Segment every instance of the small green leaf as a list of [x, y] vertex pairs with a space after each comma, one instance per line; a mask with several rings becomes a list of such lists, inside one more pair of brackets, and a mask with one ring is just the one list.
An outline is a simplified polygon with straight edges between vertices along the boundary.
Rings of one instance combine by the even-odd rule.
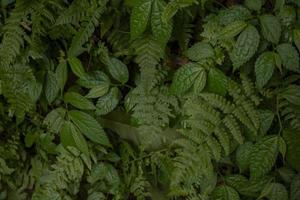
[[265, 135], [271, 126], [274, 118], [274, 113], [272, 111], [268, 110], [259, 110], [260, 122], [261, 120], [260, 133], [263, 135]]
[[276, 49], [280, 56], [281, 57], [283, 66], [292, 71], [298, 72], [300, 71], [299, 64], [299, 55], [297, 51], [292, 45], [288, 43], [283, 43], [285, 44], [280, 44]]
[[203, 69], [195, 64], [193, 63], [189, 63], [187, 64], [186, 64], [176, 71], [174, 75], [173, 80], [171, 87], [171, 91], [175, 94], [179, 95], [184, 93], [191, 88], [194, 83], [194, 82], [199, 75]]
[[245, 0], [244, 5], [245, 3], [245, 6], [252, 10], [259, 11], [261, 8], [264, 2], [263, 0]]
[[248, 169], [248, 168], [250, 164], [250, 157], [253, 146], [254, 145], [250, 142], [247, 142], [238, 146], [236, 153], [236, 162], [239, 168], [241, 173]]
[[136, 5], [135, 5], [132, 11], [130, 18], [130, 31], [131, 39], [135, 39], [138, 37], [146, 30], [148, 22], [150, 17], [152, 2], [151, 0], [143, 0]]
[[46, 126], [50, 132], [57, 133], [59, 132], [61, 128], [64, 123], [65, 120], [64, 119], [66, 114], [66, 110], [63, 108], [57, 108], [48, 113], [43, 122], [44, 126], [45, 124]]
[[240, 199], [239, 195], [236, 190], [229, 186], [223, 185], [222, 185], [215, 188], [212, 194], [212, 199], [215, 200], [238, 200]]
[[78, 93], [74, 92], [66, 92], [64, 96], [64, 100], [65, 102], [70, 104], [77, 108], [84, 110], [94, 110], [96, 108], [92, 102], [90, 101], [85, 97]]
[[57, 81], [56, 76], [52, 71], [48, 71], [46, 79], [45, 90], [45, 95], [48, 102], [50, 104], [55, 100], [58, 94], [59, 90], [58, 79]]
[[260, 38], [259, 34], [257, 30], [254, 26], [250, 25], [248, 25], [248, 26], [239, 36], [235, 44], [231, 53], [230, 54], [230, 58], [232, 61], [234, 70], [238, 69], [238, 68], [251, 59], [257, 50], [258, 46], [259, 46]]
[[275, 66], [274, 53], [272, 52], [264, 52], [264, 53], [260, 55], [256, 61], [255, 65], [256, 83], [257, 87], [260, 89], [262, 89], [267, 82], [269, 81], [273, 74]]
[[190, 48], [185, 53], [188, 58], [193, 61], [201, 61], [202, 59], [209, 58], [213, 58], [215, 55], [214, 49], [212, 47], [209, 43], [203, 42], [199, 42], [195, 44]]
[[68, 57], [68, 62], [70, 66], [72, 71], [76, 76], [80, 78], [84, 76], [85, 75], [85, 71], [83, 66], [81, 62], [78, 58], [74, 57], [70, 57], [69, 59]]
[[281, 25], [277, 17], [274, 16], [269, 14], [266, 14], [259, 17], [260, 21], [262, 33], [266, 40], [267, 40], [270, 42], [277, 44], [279, 41], [281, 34]]
[[55, 72], [56, 78], [58, 82], [58, 85], [62, 93], [64, 89], [64, 85], [65, 86], [68, 76], [68, 71], [67, 64], [65, 60], [61, 61], [57, 67]]
[[111, 58], [108, 64], [108, 70], [114, 79], [118, 80], [120, 83], [124, 84], [128, 81], [129, 75], [129, 73], [126, 65], [118, 59], [116, 58]]
[[92, 73], [88, 74], [86, 74], [77, 81], [77, 85], [78, 84], [83, 87], [88, 88], [92, 88], [103, 85], [110, 85], [110, 80], [108, 76], [104, 73], [100, 71], [93, 71]]
[[285, 158], [286, 152], [287, 149], [286, 144], [283, 138], [281, 137], [279, 137], [278, 141], [278, 145], [279, 151], [281, 154], [283, 158]]
[[276, 136], [266, 136], [257, 142], [253, 147], [250, 158], [250, 178], [254, 180], [261, 178], [269, 172], [275, 163], [278, 153], [278, 137]]
[[62, 125], [62, 127], [60, 131], [60, 141], [63, 145], [65, 147], [71, 146], [76, 147], [76, 144], [72, 136], [72, 132], [71, 127], [74, 125], [71, 122], [67, 121]]
[[99, 98], [96, 105], [96, 114], [99, 115], [103, 115], [107, 114], [113, 110], [114, 109], [115, 109], [119, 102], [119, 98], [120, 94], [118, 88], [114, 87], [115, 88], [111, 88], [109, 92], [105, 95]]
[[206, 71], [203, 69], [200, 73], [198, 77], [196, 79], [194, 83], [194, 93], [197, 94], [198, 94], [205, 88], [207, 79]]
[[248, 24], [244, 21], [235, 21], [227, 25], [222, 29], [218, 35], [218, 39], [223, 40], [232, 38], [236, 36], [247, 27]]
[[89, 151], [88, 146], [86, 140], [83, 136], [82, 133], [81, 134], [75, 125], [74, 125], [70, 122], [65, 122], [68, 123], [69, 128], [71, 132], [72, 137], [75, 143], [77, 148], [83, 153], [87, 156], [89, 157]]
[[227, 78], [225, 74], [220, 70], [216, 68], [210, 68], [208, 73], [206, 89], [211, 92], [216, 93], [223, 96], [227, 93]]
[[68, 115], [73, 123], [77, 126], [81, 133], [82, 133], [88, 138], [92, 141], [99, 144], [107, 146], [110, 146], [110, 143], [106, 134], [97, 120], [90, 115], [84, 112], [75, 110], [73, 110], [68, 112]]
[[84, 97], [89, 98], [96, 98], [100, 97], [104, 95], [108, 92], [109, 88], [109, 84], [101, 84], [103, 85], [96, 86], [90, 89], [90, 90], [86, 96]]

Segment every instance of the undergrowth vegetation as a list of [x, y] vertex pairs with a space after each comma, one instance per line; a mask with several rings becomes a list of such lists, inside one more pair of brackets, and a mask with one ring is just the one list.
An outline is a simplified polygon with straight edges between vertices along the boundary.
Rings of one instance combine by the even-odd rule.
[[19, 200], [151, 200], [177, 199], [182, 200], [254, 200], [258, 199], [281, 200], [300, 200], [300, 68], [299, 63], [300, 41], [300, 0], [77, 0], [1, 0], [0, 22], [0, 199]]

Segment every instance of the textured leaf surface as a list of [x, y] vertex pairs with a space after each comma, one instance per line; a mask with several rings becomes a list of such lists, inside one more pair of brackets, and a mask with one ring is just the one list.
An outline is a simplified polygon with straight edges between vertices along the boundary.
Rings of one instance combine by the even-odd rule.
[[48, 71], [47, 76], [45, 88], [45, 95], [48, 102], [50, 104], [55, 100], [58, 94], [60, 88], [59, 85], [58, 81], [56, 77], [55, 73], [51, 72], [53, 71]]
[[187, 50], [186, 55], [190, 60], [195, 61], [201, 61], [202, 59], [209, 58], [213, 58], [215, 54], [214, 51], [214, 50], [210, 44], [205, 42], [199, 42], [195, 44], [192, 47]]
[[300, 70], [299, 65], [299, 55], [297, 51], [291, 44], [285, 43], [284, 44], [280, 44], [276, 49], [280, 56], [281, 57], [283, 66], [287, 68], [289, 70], [296, 71], [296, 72]]
[[80, 78], [84, 76], [85, 75], [85, 71], [83, 66], [81, 62], [78, 58], [74, 57], [70, 57], [69, 59], [68, 57], [68, 62], [70, 66], [72, 71], [76, 76]]
[[247, 23], [245, 21], [241, 21], [237, 20], [227, 25], [222, 29], [218, 35], [218, 39], [222, 39], [221, 40], [232, 38], [236, 36], [247, 27]]
[[84, 110], [91, 110], [95, 109], [95, 108], [94, 104], [85, 97], [78, 93], [74, 92], [66, 92], [64, 96], [64, 101], [67, 103], [69, 103], [75, 107]]
[[278, 43], [281, 35], [281, 25], [277, 17], [274, 16], [269, 14], [264, 15], [260, 16], [260, 21], [262, 33], [266, 40], [276, 44]]
[[111, 89], [106, 95], [99, 98], [96, 105], [96, 114], [99, 115], [104, 115], [110, 112], [114, 109], [115, 109], [119, 102], [119, 98], [120, 94], [118, 88], [115, 87]]
[[97, 120], [90, 115], [84, 112], [75, 110], [73, 110], [68, 112], [68, 116], [69, 116], [71, 120], [84, 135], [92, 141], [106, 146], [110, 146], [110, 143], [106, 135], [106, 134]]
[[253, 147], [253, 144], [251, 142], [247, 142], [239, 146], [236, 152], [236, 162], [239, 167], [240, 171], [243, 172], [249, 167], [250, 163], [251, 152]]
[[213, 195], [213, 199], [216, 200], [239, 200], [240, 198], [239, 199], [239, 194], [231, 187], [223, 185], [224, 186], [219, 186], [214, 190]]
[[129, 75], [129, 73], [126, 65], [118, 59], [116, 58], [111, 58], [109, 63], [108, 65], [108, 69], [113, 78], [117, 80], [121, 83], [124, 84], [128, 81]]
[[274, 53], [272, 52], [265, 52], [259, 56], [255, 63], [255, 67], [256, 83], [257, 87], [261, 89], [262, 88], [263, 88], [265, 84], [269, 81], [273, 74], [275, 66]]
[[233, 63], [233, 67], [235, 70], [248, 61], [255, 53], [258, 47], [260, 39], [259, 33], [255, 27], [251, 25], [248, 25], [248, 26], [239, 36], [230, 55], [230, 57]]
[[206, 86], [208, 91], [216, 93], [220, 95], [225, 95], [227, 91], [226, 89], [227, 85], [227, 78], [223, 72], [215, 68], [210, 68], [208, 73], [207, 82], [207, 86]]

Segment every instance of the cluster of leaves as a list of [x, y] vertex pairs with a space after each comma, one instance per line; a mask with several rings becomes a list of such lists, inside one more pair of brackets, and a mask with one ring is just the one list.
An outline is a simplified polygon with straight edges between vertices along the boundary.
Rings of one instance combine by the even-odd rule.
[[129, 199], [146, 200], [184, 199], [189, 200], [236, 200], [240, 199], [300, 200], [300, 68], [299, 64], [300, 42], [300, 4], [298, 0], [128, 0], [1, 0], [0, 5], [0, 153], [0, 199], [21, 200], [66, 200], [77, 199], [98, 200], [102, 199], [123, 200]]

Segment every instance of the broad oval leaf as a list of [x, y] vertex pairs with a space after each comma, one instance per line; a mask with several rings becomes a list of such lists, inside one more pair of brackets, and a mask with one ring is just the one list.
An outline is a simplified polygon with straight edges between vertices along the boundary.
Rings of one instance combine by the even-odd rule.
[[263, 0], [245, 0], [244, 2], [245, 6], [252, 10], [259, 11], [261, 8], [264, 2]]
[[92, 73], [86, 74], [78, 80], [77, 79], [77, 84], [78, 84], [83, 87], [88, 88], [93, 88], [98, 86], [103, 85], [105, 84], [110, 85], [110, 80], [108, 76], [104, 73], [100, 71], [93, 71]]
[[114, 79], [115, 79], [121, 83], [124, 84], [128, 81], [129, 75], [129, 73], [126, 65], [118, 59], [116, 58], [111, 58], [108, 64], [108, 70]]
[[99, 144], [107, 146], [110, 146], [110, 142], [103, 129], [97, 120], [90, 115], [84, 112], [75, 110], [73, 110], [68, 112], [68, 116], [69, 116], [71, 120], [76, 126], [80, 131], [82, 133], [88, 138], [92, 141]]
[[69, 59], [68, 57], [68, 62], [70, 66], [72, 71], [76, 76], [80, 78], [84, 76], [85, 75], [85, 71], [83, 66], [81, 62], [78, 58], [74, 57], [70, 57]]
[[281, 34], [281, 25], [277, 17], [274, 16], [269, 14], [266, 14], [259, 17], [261, 26], [262, 33], [265, 39], [269, 41], [270, 42], [277, 44], [279, 41]]
[[225, 74], [220, 70], [216, 68], [210, 68], [208, 74], [207, 80], [206, 89], [211, 92], [216, 93], [223, 96], [227, 93], [227, 78]]
[[236, 36], [247, 27], [247, 23], [245, 21], [241, 21], [237, 20], [239, 21], [235, 21], [227, 25], [222, 29], [218, 35], [218, 39], [222, 40], [232, 38]]
[[273, 74], [275, 66], [274, 53], [272, 52], [265, 52], [259, 56], [255, 63], [255, 70], [256, 80], [256, 84], [259, 89], [262, 89], [267, 82], [269, 81]]
[[115, 88], [111, 88], [109, 92], [105, 95], [99, 98], [96, 105], [96, 114], [99, 115], [103, 115], [107, 114], [113, 110], [114, 109], [115, 109], [119, 102], [119, 99], [120, 93], [118, 89], [119, 88], [113, 87]]
[[240, 170], [240, 172], [243, 172], [248, 169], [248, 168], [250, 164], [250, 157], [253, 145], [251, 142], [246, 142], [246, 143], [239, 145], [239, 146], [236, 151], [236, 162]]
[[278, 153], [278, 137], [276, 136], [266, 136], [257, 142], [253, 147], [251, 152], [250, 161], [250, 178], [255, 180], [261, 178], [269, 172], [275, 163]]
[[58, 85], [60, 89], [61, 92], [63, 92], [64, 88], [65, 85], [68, 77], [68, 71], [67, 64], [65, 60], [61, 61], [57, 67], [55, 72], [57, 81], [58, 81]]
[[258, 47], [260, 41], [260, 37], [258, 32], [256, 28], [252, 25], [248, 25], [248, 26], [239, 36], [230, 55], [230, 59], [232, 60], [234, 70], [238, 69], [241, 66], [249, 60], [255, 53]]
[[71, 146], [76, 147], [76, 144], [73, 138], [72, 133], [71, 127], [74, 126], [71, 121], [67, 121], [65, 122], [64, 122], [60, 131], [60, 141], [62, 145], [66, 148], [66, 147]]
[[212, 199], [215, 200], [238, 200], [240, 199], [239, 195], [236, 190], [229, 186], [223, 185], [216, 187], [214, 191], [213, 190]]
[[185, 53], [188, 58], [193, 61], [201, 61], [202, 59], [209, 58], [213, 58], [215, 55], [214, 49], [213, 48], [209, 43], [205, 42], [199, 42], [195, 44], [190, 48]]
[[138, 37], [146, 30], [148, 22], [150, 17], [152, 2], [152, 0], [142, 0], [140, 3], [136, 4], [132, 10], [132, 12], [130, 18], [130, 31], [131, 39], [135, 39]]
[[195, 64], [193, 63], [188, 63], [176, 71], [174, 75], [173, 80], [171, 87], [171, 91], [175, 94], [179, 95], [184, 93], [191, 88], [194, 83], [195, 80], [199, 75], [203, 69]]
[[265, 197], [266, 197], [270, 200], [288, 200], [288, 194], [286, 189], [282, 184], [278, 183], [271, 183], [267, 185], [266, 186], [263, 190], [261, 196], [260, 194], [260, 198]]
[[84, 97], [89, 98], [96, 98], [100, 97], [104, 95], [108, 92], [109, 88], [109, 84], [101, 84], [103, 85], [96, 86], [90, 89], [90, 90], [86, 96]]
[[64, 96], [64, 100], [65, 102], [70, 104], [79, 109], [86, 110], [94, 110], [96, 108], [92, 102], [90, 101], [85, 97], [78, 93], [74, 92], [66, 92]]
[[206, 86], [207, 78], [206, 71], [203, 69], [200, 73], [196, 79], [194, 83], [194, 92], [195, 94], [199, 94], [205, 87]]
[[45, 95], [48, 102], [50, 104], [55, 100], [58, 94], [60, 87], [59, 89], [59, 84], [57, 79], [55, 73], [51, 72], [53, 71], [48, 71], [46, 80], [45, 89]]
[[43, 124], [47, 127], [50, 132], [57, 133], [59, 132], [61, 128], [64, 123], [65, 119], [64, 119], [66, 114], [66, 110], [63, 108], [58, 108], [53, 110], [49, 113], [48, 113], [43, 122]]
[[293, 71], [298, 72], [300, 71], [299, 64], [299, 55], [297, 51], [292, 45], [288, 43], [283, 43], [285, 44], [280, 44], [276, 49], [280, 56], [281, 57], [283, 66], [287, 68], [287, 69]]

